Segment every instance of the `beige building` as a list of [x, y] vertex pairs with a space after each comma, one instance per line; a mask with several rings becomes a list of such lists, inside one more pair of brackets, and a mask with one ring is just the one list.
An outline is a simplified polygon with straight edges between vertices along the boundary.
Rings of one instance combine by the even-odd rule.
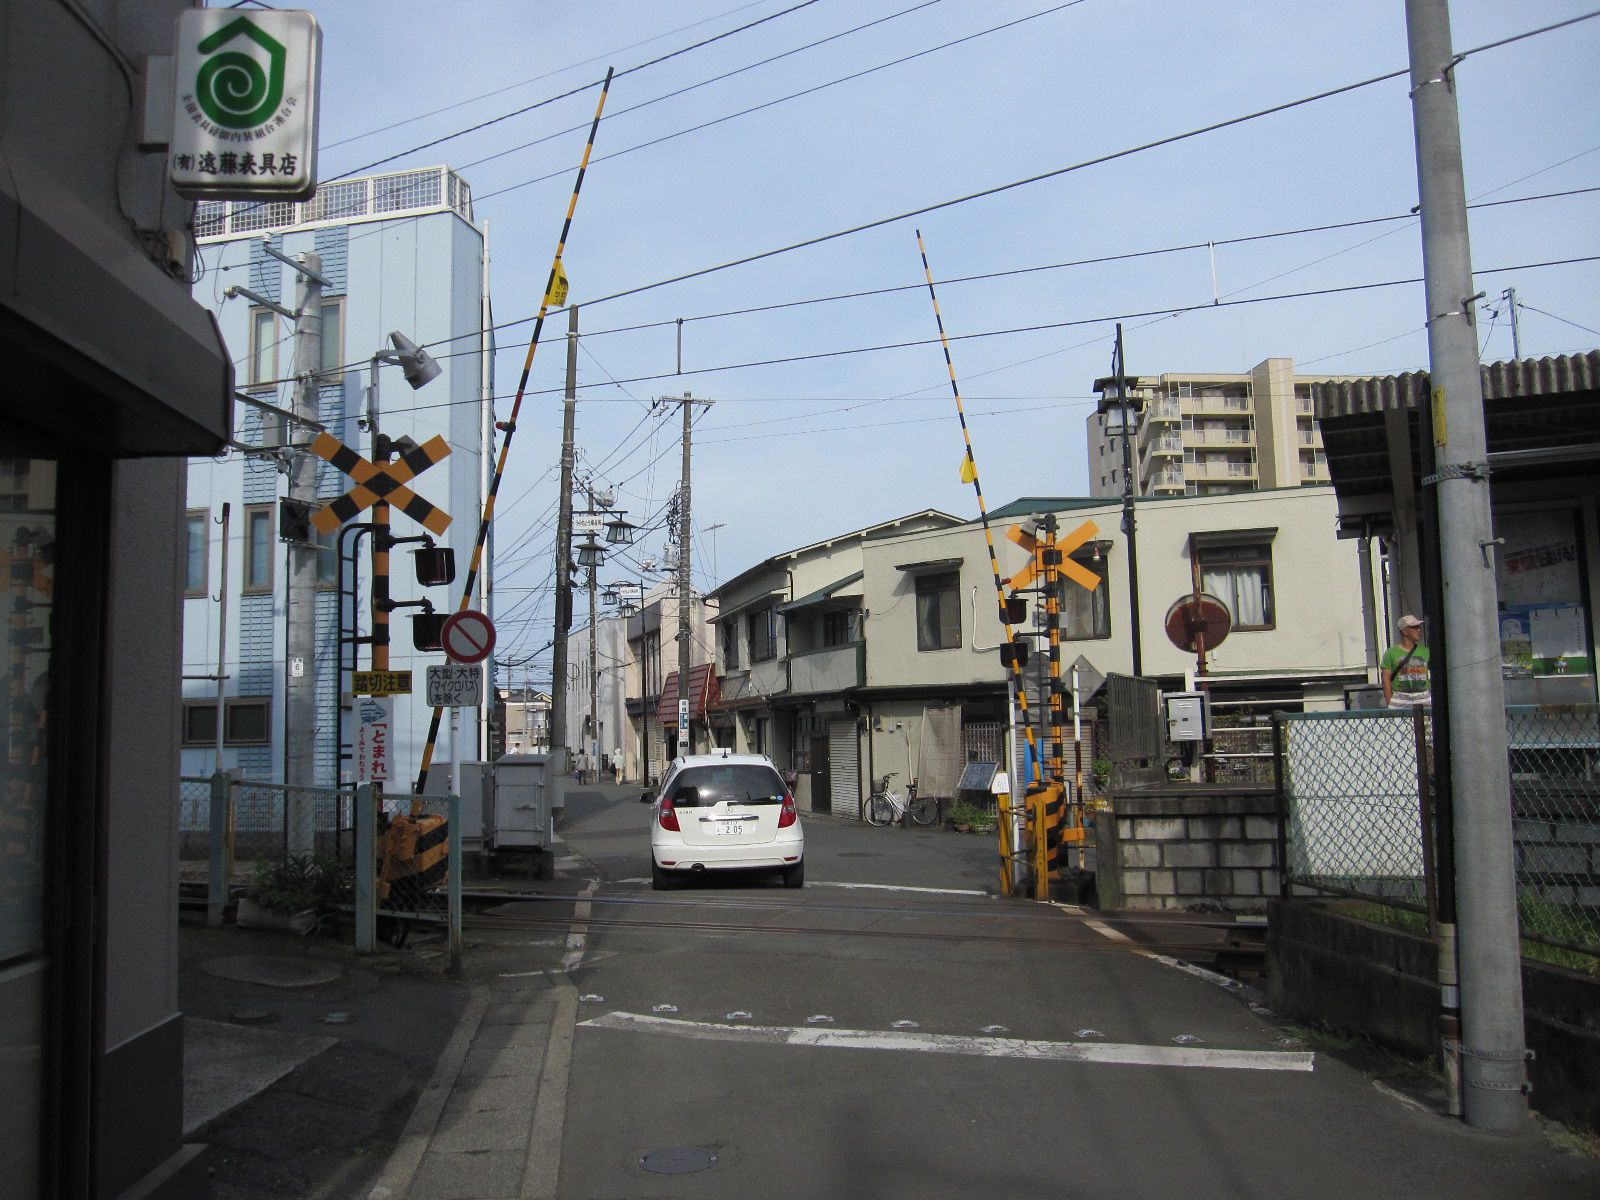
[[[1208, 495], [1329, 483], [1329, 476], [1321, 438], [1313, 412], [1311, 386], [1337, 381], [1345, 377], [1297, 375], [1291, 358], [1268, 358], [1247, 373], [1174, 373], [1127, 377], [1126, 390], [1136, 410], [1133, 450], [1134, 494], [1144, 496]], [[1115, 402], [1117, 381], [1108, 377], [1095, 382], [1101, 409], [1087, 418], [1088, 467], [1091, 496], [1121, 496], [1125, 489], [1125, 456]]]

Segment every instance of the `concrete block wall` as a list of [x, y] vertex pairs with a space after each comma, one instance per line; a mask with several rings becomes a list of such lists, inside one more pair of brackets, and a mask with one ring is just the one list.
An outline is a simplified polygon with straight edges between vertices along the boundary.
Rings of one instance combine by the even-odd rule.
[[1519, 815], [1514, 824], [1518, 882], [1528, 884], [1549, 903], [1600, 907], [1600, 821], [1571, 818], [1536, 819]]
[[1217, 908], [1260, 912], [1279, 891], [1277, 802], [1271, 788], [1258, 785], [1212, 785], [1172, 784], [1120, 790], [1111, 797], [1111, 810], [1096, 820], [1098, 894], [1101, 908]]

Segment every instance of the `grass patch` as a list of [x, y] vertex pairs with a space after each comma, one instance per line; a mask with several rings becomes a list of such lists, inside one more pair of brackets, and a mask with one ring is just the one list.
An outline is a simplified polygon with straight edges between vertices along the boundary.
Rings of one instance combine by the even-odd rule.
[[[1528, 959], [1600, 977], [1600, 956], [1550, 945], [1533, 939], [1522, 938], [1522, 955]], [[1353, 917], [1425, 937], [1431, 932], [1425, 914], [1375, 903], [1354, 905], [1340, 910]], [[1524, 893], [1520, 905], [1523, 927], [1547, 932], [1564, 927], [1553, 922], [1566, 920], [1565, 909]]]

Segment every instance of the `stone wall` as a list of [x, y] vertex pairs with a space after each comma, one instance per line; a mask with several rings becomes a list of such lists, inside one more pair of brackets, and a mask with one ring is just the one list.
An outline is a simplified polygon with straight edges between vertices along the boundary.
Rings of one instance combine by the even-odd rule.
[[1110, 798], [1110, 810], [1096, 819], [1096, 864], [1099, 903], [1102, 908], [1181, 908], [1202, 907], [1261, 911], [1279, 891], [1277, 802], [1272, 787], [1258, 785], [1163, 784], [1117, 790]]
[[[1339, 913], [1337, 902], [1273, 901], [1268, 909], [1268, 989], [1271, 1006], [1284, 1015], [1365, 1034], [1381, 1044], [1418, 1056], [1437, 1057], [1439, 998], [1434, 941]], [[1600, 978], [1524, 959], [1523, 988], [1526, 1045], [1535, 1053], [1528, 1066], [1533, 1108], [1557, 1119], [1600, 1131]]]

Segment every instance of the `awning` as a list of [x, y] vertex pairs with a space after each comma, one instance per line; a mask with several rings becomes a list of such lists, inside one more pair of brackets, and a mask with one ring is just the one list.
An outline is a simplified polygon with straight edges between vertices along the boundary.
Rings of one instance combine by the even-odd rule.
[[828, 600], [837, 592], [854, 583], [861, 581], [865, 577], [862, 570], [797, 599], [777, 606], [776, 611], [780, 614], [786, 614], [791, 611], [813, 606]]
[[[713, 665], [708, 663], [690, 667], [688, 697], [690, 704], [690, 720], [704, 722], [708, 707], [717, 703], [718, 687]], [[676, 728], [678, 723], [679, 673], [674, 670], [666, 679], [657, 709], [657, 720], [665, 727]]]
[[963, 562], [961, 557], [929, 560], [902, 564], [897, 564], [895, 569], [915, 575], [947, 571], [959, 569]]
[[0, 151], [0, 341], [9, 356], [8, 375], [26, 383], [9, 391], [6, 403], [49, 436], [62, 438], [76, 449], [115, 457], [210, 455], [222, 450], [231, 435], [233, 384], [231, 360], [213, 316], [191, 298], [187, 284], [168, 275], [99, 213], [13, 147]]

